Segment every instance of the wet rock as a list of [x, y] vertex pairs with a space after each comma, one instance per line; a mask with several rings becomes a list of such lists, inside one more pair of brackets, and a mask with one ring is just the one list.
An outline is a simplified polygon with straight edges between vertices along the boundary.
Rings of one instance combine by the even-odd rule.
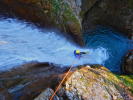
[[[43, 91], [39, 96], [34, 99], [35, 100], [49, 100], [52, 95], [54, 92], [52, 89], [48, 88], [45, 90], [44, 89], [44, 93]], [[59, 97], [58, 96], [54, 96], [53, 100], [59, 100]]]
[[[0, 74], [0, 88], [3, 88], [7, 90], [9, 94], [11, 94], [13, 98], [13, 99], [18, 100], [32, 100], [36, 97], [43, 91], [47, 88], [50, 87], [54, 88], [58, 83], [63, 76], [63, 74], [66, 70], [66, 68], [62, 68], [52, 65], [54, 64], [44, 63], [33, 62], [31, 63], [25, 64], [20, 67], [10, 70], [12, 71], [2, 72]], [[6, 99], [9, 100], [11, 99]]]
[[[75, 100], [73, 99], [80, 100], [88, 100], [92, 99], [97, 100], [106, 100], [104, 99], [111, 100], [119, 100], [117, 99], [124, 100], [133, 100], [129, 98], [133, 97], [132, 96], [128, 90], [128, 88], [126, 89], [119, 79], [116, 78], [114, 74], [112, 74], [109, 70], [104, 67], [99, 66], [101, 65], [94, 66], [96, 65], [90, 66], [86, 66], [86, 67], [82, 66], [73, 69], [69, 74], [63, 83], [62, 87], [59, 90], [56, 94], [55, 99], [56, 100]], [[34, 100], [32, 99], [39, 100], [49, 100], [49, 98], [53, 92], [52, 88], [53, 89], [57, 88], [57, 87], [59, 83], [63, 78], [65, 74], [65, 72], [69, 69], [63, 68], [58, 68], [51, 64], [45, 63], [31, 63], [27, 64], [26, 64], [21, 67], [11, 70], [12, 71], [0, 73], [0, 77], [1, 81], [0, 82], [0, 86], [1, 90], [0, 91], [0, 95], [2, 94], [1, 98], [7, 94], [11, 95], [12, 98], [16, 100]], [[11, 98], [7, 99], [10, 100], [10, 99]], [[5, 84], [8, 83], [10, 84]]]
[[4, 89], [0, 88], [0, 100], [12, 100], [12, 95], [6, 90], [8, 89]]
[[[107, 69], [106, 68], [99, 65], [95, 66], [96, 65], [90, 66], [85, 66], [87, 67], [80, 66], [80, 68], [74, 70], [76, 71], [69, 73], [69, 74], [63, 83], [61, 88], [58, 91], [55, 96], [59, 97], [58, 98], [58, 100], [132, 100], [133, 98], [132, 94], [129, 91], [125, 85], [123, 85], [121, 81], [113, 74]], [[47, 100], [46, 95], [50, 95], [49, 91], [53, 91], [52, 90], [48, 88], [37, 97], [38, 99], [36, 100], [40, 100], [40, 98], [45, 98], [41, 100]]]
[[124, 61], [122, 67], [124, 73], [127, 74], [133, 74], [133, 51], [131, 51], [125, 56]]

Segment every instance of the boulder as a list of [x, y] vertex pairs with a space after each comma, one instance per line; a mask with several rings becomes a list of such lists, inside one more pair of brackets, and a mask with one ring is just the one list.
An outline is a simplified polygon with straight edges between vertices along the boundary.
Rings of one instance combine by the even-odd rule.
[[110, 72], [105, 68], [104, 67], [98, 68], [84, 67], [80, 69], [75, 71], [67, 80], [64, 85], [65, 91], [65, 93], [64, 93], [68, 98], [70, 100], [74, 100], [72, 99], [79, 100], [111, 100], [125, 100], [124, 96], [123, 98], [122, 89], [120, 92], [119, 88], [120, 90], [119, 84], [120, 86], [120, 81]]
[[123, 72], [126, 74], [133, 74], [133, 51], [129, 51], [131, 52], [128, 52], [124, 59], [123, 65], [122, 66]]
[[[60, 87], [58, 91], [55, 96], [56, 97], [58, 97], [58, 100], [132, 100], [133, 98], [132, 94], [131, 94], [126, 86], [122, 84], [122, 82], [113, 74], [107, 69], [106, 68], [99, 65], [94, 65], [92, 66], [81, 66], [78, 68], [73, 72], [69, 73], [67, 77], [63, 83], [61, 89]], [[51, 94], [47, 91], [50, 90], [51, 92], [51, 89], [47, 89], [43, 92], [37, 97], [39, 99], [34, 99], [36, 100], [40, 100], [39, 98], [43, 98], [47, 97], [46, 94], [50, 95]], [[43, 100], [48, 100], [46, 99], [40, 99]]]
[[[43, 91], [45, 92], [43, 92], [36, 98], [33, 100], [49, 100], [52, 95], [54, 92], [51, 88], [47, 88], [47, 89]], [[59, 97], [58, 96], [54, 96], [53, 100], [59, 100]]]

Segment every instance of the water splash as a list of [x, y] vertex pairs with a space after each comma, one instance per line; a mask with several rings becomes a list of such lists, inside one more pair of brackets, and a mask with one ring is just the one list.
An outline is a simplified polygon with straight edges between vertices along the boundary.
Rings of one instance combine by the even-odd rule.
[[[25, 63], [33, 61], [44, 62], [48, 62], [56, 64], [58, 64], [61, 66], [70, 66], [75, 59], [76, 62], [75, 67], [76, 65], [89, 64], [100, 64], [104, 65], [105, 62], [108, 58], [108, 54], [106, 49], [101, 46], [94, 49], [90, 48], [91, 49], [85, 48], [80, 48], [78, 47], [74, 44], [68, 41], [68, 39], [60, 35], [56, 33], [58, 32], [48, 31], [44, 31], [40, 30], [33, 26], [26, 23], [27, 22], [22, 22], [15, 19], [13, 19], [7, 18], [9, 19], [1, 20], [0, 21], [0, 42], [1, 40], [0, 49], [0, 70], [7, 70], [19, 65]], [[73, 54], [73, 52], [75, 49], [79, 49], [82, 51], [89, 51], [89, 54], [84, 56], [80, 60], [75, 58]]]

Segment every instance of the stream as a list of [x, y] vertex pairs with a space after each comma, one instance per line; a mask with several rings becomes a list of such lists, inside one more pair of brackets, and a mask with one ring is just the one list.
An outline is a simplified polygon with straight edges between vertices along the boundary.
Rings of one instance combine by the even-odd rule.
[[[3, 71], [8, 70], [12, 68], [17, 67], [23, 64], [31, 62], [47, 62], [56, 64], [62, 67], [66, 66], [70, 66], [73, 62], [75, 62], [74, 66], [86, 64], [100, 64], [107, 67], [108, 68], [112, 71], [116, 72], [120, 72], [121, 69], [120, 66], [123, 56], [125, 55], [127, 51], [131, 49], [131, 41], [130, 41], [125, 37], [121, 35], [120, 35], [112, 29], [99, 26], [94, 30], [92, 31], [88, 31], [88, 32], [84, 34], [84, 38], [86, 45], [86, 47], [82, 48], [76, 45], [75, 43], [68, 41], [68, 37], [63, 36], [60, 32], [53, 30], [40, 29], [33, 25], [29, 23], [13, 18], [1, 18], [0, 21], [0, 71]], [[73, 51], [77, 49], [81, 51], [90, 52], [79, 59], [75, 58]], [[91, 32], [94, 34], [88, 35]]]

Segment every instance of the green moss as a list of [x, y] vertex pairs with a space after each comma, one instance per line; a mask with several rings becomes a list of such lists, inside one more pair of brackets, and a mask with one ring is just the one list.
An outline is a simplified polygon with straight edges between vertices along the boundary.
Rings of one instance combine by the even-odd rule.
[[130, 90], [133, 94], [133, 75], [116, 75], [118, 79], [119, 78], [127, 87], [129, 87]]
[[[65, 25], [69, 22], [75, 23], [74, 24], [78, 27], [80, 27], [80, 25], [79, 21], [76, 17], [76, 16], [69, 5], [70, 4], [68, 4], [62, 0], [51, 0], [49, 1], [51, 5], [51, 16], [52, 18], [55, 22], [53, 22], [57, 24], [58, 25], [59, 24], [59, 26], [63, 26], [63, 24]], [[56, 22], [59, 22], [56, 20], [60, 20], [59, 19], [63, 22], [62, 24], [56, 23]]]
[[122, 98], [118, 98], [115, 100], [124, 100]]
[[112, 82], [118, 84], [120, 83], [120, 80], [118, 79], [117, 78], [114, 74], [110, 73], [108, 75], [108, 79]]
[[65, 23], [66, 22], [71, 21], [77, 23], [75, 24], [79, 24], [79, 23], [78, 19], [77, 19], [69, 5], [66, 3], [64, 3], [63, 6], [64, 10], [63, 15]]
[[52, 5], [52, 12], [56, 13], [60, 13], [59, 12], [61, 9], [61, 1], [63, 0], [51, 0], [50, 2]]
[[84, 78], [80, 78], [80, 81], [84, 81]]

